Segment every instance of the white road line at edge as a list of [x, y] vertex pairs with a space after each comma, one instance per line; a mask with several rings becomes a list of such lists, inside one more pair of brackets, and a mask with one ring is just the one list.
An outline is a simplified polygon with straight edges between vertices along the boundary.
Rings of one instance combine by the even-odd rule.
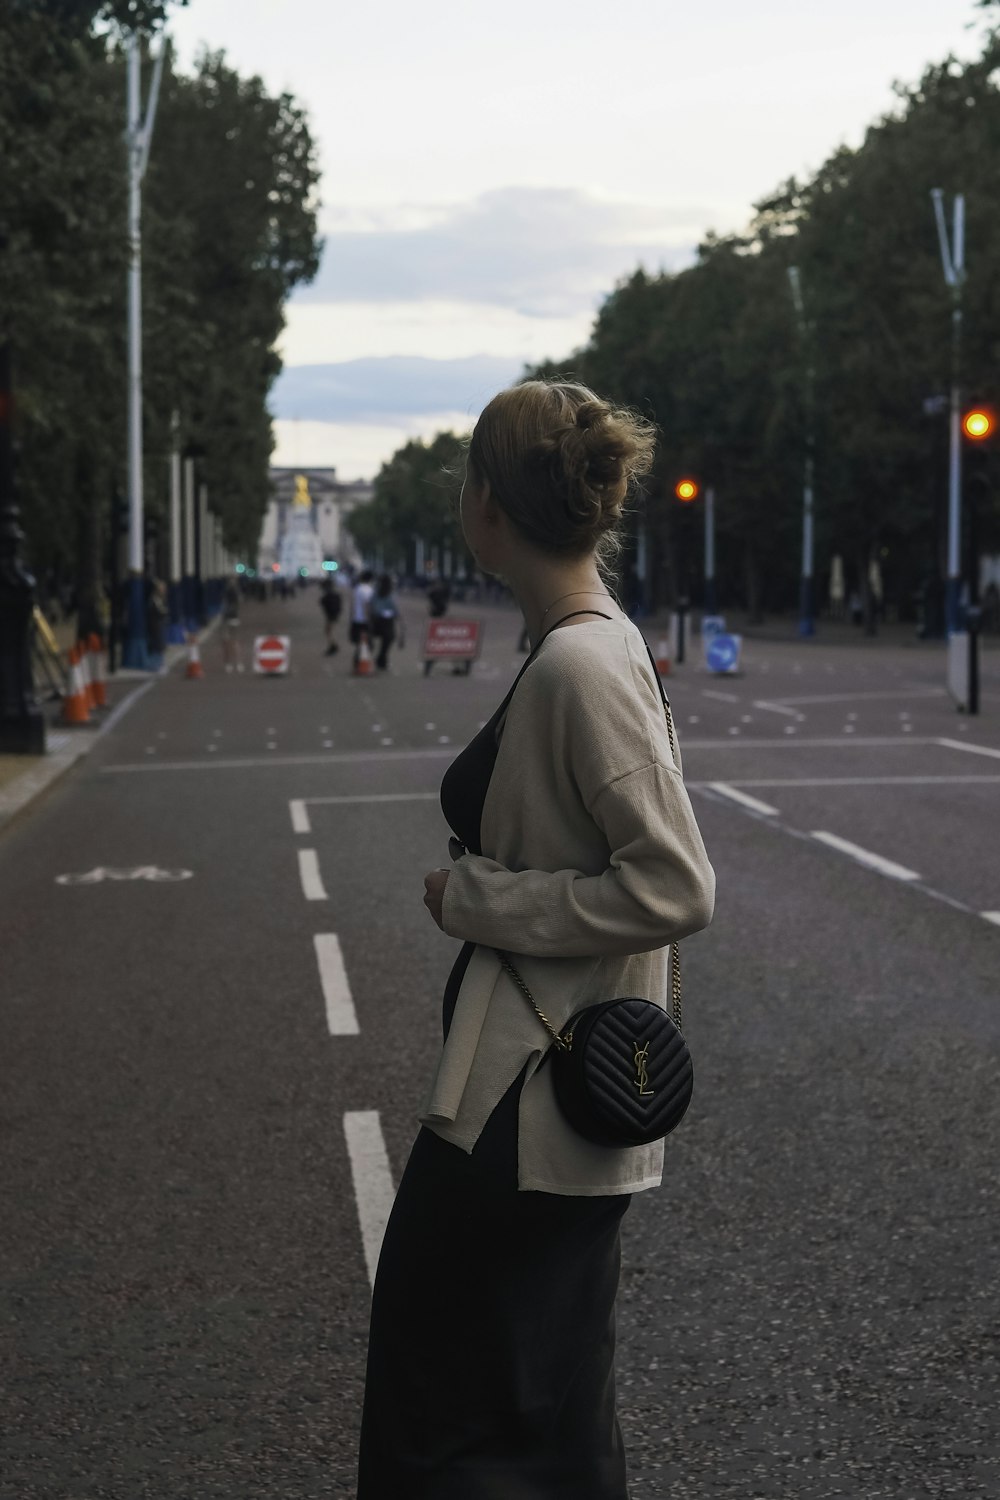
[[297, 799], [289, 802], [293, 831], [297, 834], [307, 834], [311, 832], [311, 828], [306, 801]]
[[[315, 805], [410, 801], [439, 800], [440, 792], [427, 792], [425, 793], [402, 793], [335, 795], [318, 797], [311, 797], [305, 800]], [[305, 802], [301, 805], [305, 807]]]
[[729, 798], [760, 813], [772, 816], [778, 816], [778, 809], [740, 791], [731, 785], [720, 782], [711, 782], [706, 784], [716, 791]]
[[299, 871], [304, 896], [308, 900], [328, 900], [328, 895], [323, 884], [316, 850], [300, 849], [298, 853]]
[[797, 709], [778, 703], [766, 700], [754, 700], [752, 706], [763, 711], [770, 711], [798, 719], [802, 718]]
[[907, 881], [920, 879], [919, 874], [887, 859], [828, 832], [812, 830], [810, 836], [850, 856], [862, 864], [891, 878]]
[[980, 915], [983, 919], [1000, 927], [1000, 911], [994, 912], [981, 912]]
[[989, 757], [1000, 759], [1000, 750], [992, 748], [946, 738], [939, 738], [937, 743], [945, 747], [982, 755]]
[[316, 934], [313, 938], [325, 1004], [329, 1034], [334, 1035], [360, 1035], [360, 1030], [337, 934]]
[[395, 1195], [387, 1153], [377, 1111], [348, 1112], [344, 1116], [344, 1130], [350, 1162], [359, 1221], [369, 1282], [373, 1288], [384, 1233]]

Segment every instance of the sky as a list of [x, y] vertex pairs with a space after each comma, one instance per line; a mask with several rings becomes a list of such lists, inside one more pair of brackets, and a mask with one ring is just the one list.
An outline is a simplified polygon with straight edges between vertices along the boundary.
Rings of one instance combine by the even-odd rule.
[[245, 75], [258, 74], [272, 93], [291, 92], [307, 112], [322, 165], [320, 227], [325, 249], [318, 277], [291, 297], [279, 349], [286, 365], [272, 392], [277, 466], [335, 467], [341, 479], [370, 478], [406, 439], [470, 429], [485, 402], [533, 360], [564, 357], [585, 343], [602, 298], [641, 263], [648, 271], [683, 269], [706, 233], [744, 229], [757, 202], [791, 176], [807, 177], [840, 145], [860, 146], [867, 126], [894, 106], [893, 81], [915, 82], [928, 62], [978, 54], [984, 15], [966, 0], [755, 0], [716, 0], [712, 5], [665, 0], [506, 1], [490, 5], [444, 0], [333, 4], [326, 0], [192, 0], [188, 9], [173, 11], [170, 30], [183, 69], [205, 44]]

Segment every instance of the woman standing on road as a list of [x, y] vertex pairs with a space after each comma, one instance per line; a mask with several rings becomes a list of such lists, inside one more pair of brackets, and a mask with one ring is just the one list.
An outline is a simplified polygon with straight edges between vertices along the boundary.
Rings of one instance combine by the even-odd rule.
[[379, 643], [379, 650], [375, 665], [379, 670], [386, 670], [388, 665], [387, 657], [389, 649], [396, 637], [396, 626], [398, 621], [401, 648], [405, 643], [404, 627], [398, 605], [394, 597], [392, 578], [388, 573], [382, 573], [379, 577], [375, 593], [371, 603], [372, 630]]
[[627, 1500], [626, 1462], [615, 1404], [614, 1353], [621, 1222], [633, 1194], [660, 1185], [664, 1142], [624, 1149], [595, 1146], [571, 1129], [554, 1098], [547, 1033], [493, 950], [504, 949], [556, 1029], [585, 1005], [619, 996], [644, 996], [666, 1004], [669, 944], [710, 923], [715, 880], [685, 789], [645, 642], [605, 584], [630, 480], [650, 467], [654, 439], [646, 424], [578, 385], [530, 381], [500, 393], [486, 406], [472, 437], [460, 509], [465, 538], [479, 567], [510, 582], [534, 645], [507, 698], [445, 773], [440, 792], [455, 865], [426, 874], [424, 903], [443, 932], [464, 942], [444, 991], [442, 1055], [387, 1225], [374, 1288], [359, 1462], [359, 1500]]

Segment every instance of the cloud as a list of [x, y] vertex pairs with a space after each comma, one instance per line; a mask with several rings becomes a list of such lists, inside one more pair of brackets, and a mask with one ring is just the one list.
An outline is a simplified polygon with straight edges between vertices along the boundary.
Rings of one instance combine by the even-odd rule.
[[690, 262], [707, 214], [704, 208], [675, 209], [602, 200], [578, 190], [507, 187], [483, 194], [471, 203], [423, 210], [404, 204], [394, 213], [364, 214], [348, 209], [326, 215], [327, 233], [322, 267], [315, 282], [294, 295], [297, 303], [394, 302], [440, 299], [495, 304], [535, 317], [568, 317], [594, 307], [604, 293], [640, 262], [650, 269], [677, 269]]
[[328, 423], [387, 424], [431, 412], [468, 413], [467, 427], [494, 393], [516, 379], [523, 371], [523, 360], [487, 355], [449, 360], [407, 356], [356, 359], [338, 363], [291, 366], [283, 371], [273, 388], [270, 405], [276, 417]]

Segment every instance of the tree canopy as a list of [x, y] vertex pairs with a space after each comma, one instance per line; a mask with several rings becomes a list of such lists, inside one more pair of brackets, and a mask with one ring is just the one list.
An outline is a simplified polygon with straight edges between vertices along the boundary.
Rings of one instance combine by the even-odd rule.
[[[0, 147], [6, 167], [0, 179], [0, 336], [10, 340], [15, 383], [18, 490], [32, 566], [65, 574], [77, 570], [82, 591], [98, 587], [114, 492], [125, 485], [127, 194], [123, 29], [162, 26], [168, 6], [131, 0], [106, 4], [27, 0], [0, 8]], [[304, 111], [288, 93], [272, 98], [259, 78], [241, 78], [219, 53], [204, 53], [190, 76], [176, 70], [168, 49], [143, 196], [143, 349], [146, 512], [153, 530], [165, 515], [171, 417], [179, 412], [182, 444], [196, 454], [231, 551], [253, 549], [267, 502], [272, 429], [266, 398], [281, 364], [275, 349], [288, 293], [318, 270], [316, 151]], [[144, 93], [148, 93], [150, 63], [144, 62]]]
[[[582, 350], [530, 368], [525, 375], [573, 377], [654, 420], [660, 431], [657, 463], [642, 504], [653, 552], [652, 591], [656, 604], [687, 587], [698, 597], [701, 549], [696, 516], [673, 500], [674, 481], [688, 471], [716, 490], [718, 576], [724, 604], [777, 609], [796, 603], [801, 562], [802, 502], [808, 432], [814, 432], [816, 577], [822, 599], [833, 555], [843, 556], [850, 586], [866, 595], [871, 562], [880, 564], [886, 596], [907, 612], [926, 579], [943, 571], [947, 488], [948, 418], [930, 399], [948, 392], [952, 376], [952, 299], [943, 274], [930, 190], [965, 195], [968, 251], [960, 377], [967, 397], [1000, 399], [996, 372], [1000, 361], [1000, 212], [995, 163], [1000, 153], [1000, 31], [990, 28], [980, 57], [965, 65], [951, 58], [928, 67], [916, 85], [897, 85], [895, 106], [871, 126], [859, 148], [840, 147], [808, 181], [790, 180], [761, 200], [742, 234], [706, 236], [691, 266], [673, 275], [637, 269], [609, 292]], [[1000, 511], [994, 498], [980, 521], [984, 549], [1000, 551]], [[798, 314], [788, 272], [798, 270], [803, 310]], [[994, 9], [1000, 0], [981, 0], [981, 9]]]

